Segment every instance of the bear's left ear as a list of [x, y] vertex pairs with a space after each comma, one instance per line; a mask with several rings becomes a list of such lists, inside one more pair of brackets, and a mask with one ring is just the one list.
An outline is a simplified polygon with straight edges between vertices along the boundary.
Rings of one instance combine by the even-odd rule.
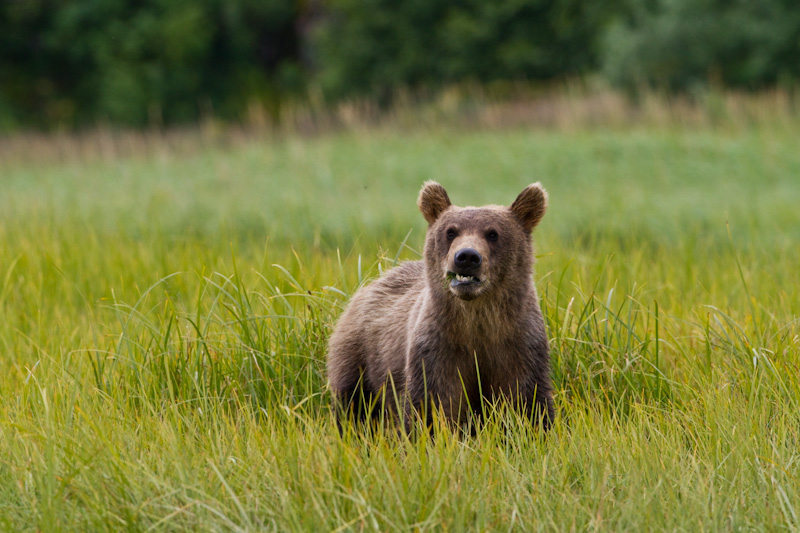
[[417, 204], [424, 217], [429, 224], [433, 224], [438, 218], [440, 214], [448, 208], [451, 204], [450, 200], [445, 190], [441, 185], [434, 181], [425, 181], [419, 195]]
[[521, 223], [527, 232], [531, 232], [538, 224], [545, 213], [548, 201], [548, 194], [538, 181], [528, 186], [522, 191], [511, 205], [510, 210]]

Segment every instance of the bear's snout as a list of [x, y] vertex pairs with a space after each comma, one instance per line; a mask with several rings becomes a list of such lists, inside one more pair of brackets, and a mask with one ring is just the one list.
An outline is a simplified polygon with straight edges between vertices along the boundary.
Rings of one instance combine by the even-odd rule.
[[462, 243], [462, 247], [452, 252], [450, 263], [446, 275], [449, 282], [449, 290], [456, 296], [464, 300], [471, 300], [477, 297], [485, 285], [486, 277], [484, 255], [469, 243]]
[[464, 248], [457, 252], [454, 257], [454, 265], [459, 274], [476, 275], [479, 271], [482, 261], [482, 256], [478, 251], [472, 248]]

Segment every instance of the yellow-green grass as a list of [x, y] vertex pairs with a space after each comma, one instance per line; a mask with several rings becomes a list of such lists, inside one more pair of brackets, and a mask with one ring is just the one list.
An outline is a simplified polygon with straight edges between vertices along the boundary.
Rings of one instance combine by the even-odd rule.
[[[465, 530], [707, 530], [800, 528], [800, 212], [800, 120], [783, 116], [778, 128], [765, 121], [734, 127], [667, 125], [538, 129], [383, 128], [305, 138], [297, 136], [254, 137], [231, 144], [132, 151], [121, 157], [37, 158], [34, 152], [10, 161], [0, 172], [0, 526], [8, 530], [250, 530]], [[536, 277], [551, 341], [558, 420], [545, 440], [512, 415], [501, 413], [472, 437], [453, 435], [447, 428], [409, 441], [390, 428], [340, 437], [332, 418], [324, 371], [325, 342], [348, 297], [364, 282], [399, 260], [419, 258], [425, 228], [414, 199], [426, 179], [440, 180], [457, 204], [509, 203], [528, 182], [541, 181], [550, 193], [550, 209], [535, 234], [538, 259]]]

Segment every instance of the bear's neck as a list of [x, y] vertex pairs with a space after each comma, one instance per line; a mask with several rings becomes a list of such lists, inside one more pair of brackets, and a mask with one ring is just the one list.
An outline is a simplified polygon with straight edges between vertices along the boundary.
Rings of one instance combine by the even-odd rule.
[[444, 292], [437, 291], [433, 297], [437, 300], [435, 308], [441, 311], [436, 318], [439, 323], [440, 330], [445, 332], [454, 341], [464, 342], [468, 344], [488, 344], [501, 343], [508, 339], [515, 331], [519, 331], [519, 324], [524, 322], [530, 310], [530, 302], [537, 300], [532, 282], [528, 282], [524, 286], [489, 294], [484, 294], [473, 300], [468, 301], [460, 299], [448, 291]]

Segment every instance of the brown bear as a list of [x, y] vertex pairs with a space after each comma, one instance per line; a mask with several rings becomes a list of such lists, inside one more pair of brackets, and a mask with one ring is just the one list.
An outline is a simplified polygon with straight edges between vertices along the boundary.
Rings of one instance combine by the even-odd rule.
[[544, 323], [532, 277], [533, 255], [531, 233], [547, 209], [547, 194], [538, 182], [526, 187], [510, 206], [458, 207], [452, 204], [443, 186], [431, 181], [424, 183], [417, 203], [428, 224], [422, 261], [405, 262], [355, 293], [330, 339], [328, 354], [328, 378], [339, 407], [339, 423], [343, 415], [363, 420], [378, 402], [388, 412], [403, 412], [407, 429], [411, 427], [416, 415], [424, 413], [429, 424], [433, 408], [442, 410], [449, 421], [461, 425], [473, 415], [481, 416], [483, 401], [504, 398], [545, 429], [553, 422], [553, 408], [549, 364], [549, 348]]

